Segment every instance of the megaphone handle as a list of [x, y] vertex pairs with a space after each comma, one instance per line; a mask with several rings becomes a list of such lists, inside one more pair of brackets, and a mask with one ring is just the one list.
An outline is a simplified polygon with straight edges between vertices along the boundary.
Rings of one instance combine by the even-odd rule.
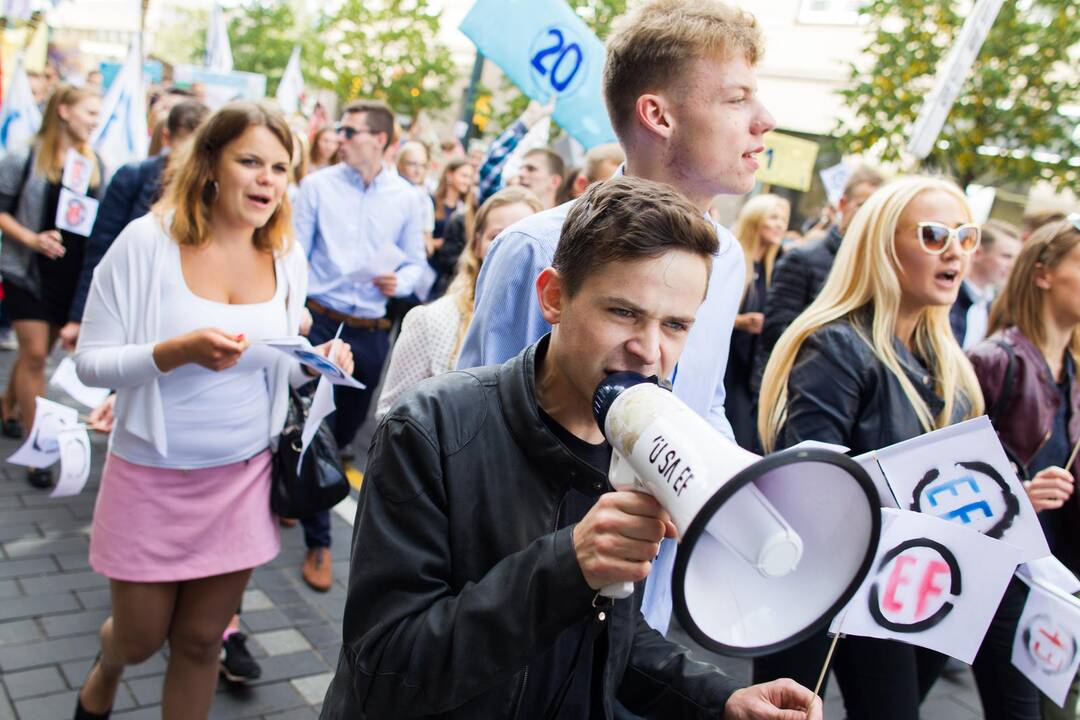
[[600, 591], [600, 595], [614, 599], [623, 599], [632, 595], [634, 591], [634, 585], [630, 582], [623, 582], [621, 583], [613, 583], [604, 587]]

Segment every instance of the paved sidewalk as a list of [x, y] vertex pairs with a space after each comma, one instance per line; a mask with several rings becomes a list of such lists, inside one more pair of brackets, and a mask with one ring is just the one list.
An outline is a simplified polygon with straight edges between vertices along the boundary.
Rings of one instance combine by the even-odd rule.
[[[35, 490], [25, 482], [23, 468], [0, 463], [0, 720], [59, 720], [72, 717], [76, 694], [98, 649], [97, 630], [109, 611], [108, 581], [90, 570], [87, 559], [89, 525], [105, 451], [105, 438], [95, 434], [93, 441], [94, 470], [87, 488], [75, 498], [51, 500], [46, 492]], [[261, 680], [239, 689], [219, 685], [210, 717], [217, 719], [265, 718], [278, 720], [316, 718], [339, 651], [351, 528], [340, 516], [332, 513], [335, 583], [329, 594], [316, 593], [303, 584], [298, 571], [305, 552], [301, 528], [282, 529], [282, 552], [272, 563], [255, 571], [243, 603], [242, 625], [251, 638], [249, 645], [263, 667]], [[146, 663], [127, 669], [112, 715], [119, 720], [157, 718], [166, 656], [164, 650]], [[922, 717], [931, 720], [975, 720], [981, 716], [969, 671], [955, 680], [941, 679], [923, 708]], [[715, 657], [698, 648], [699, 658], [711, 659], [739, 680], [749, 681], [749, 661]], [[841, 720], [844, 711], [833, 681], [826, 702], [826, 720]], [[360, 433], [354, 447], [360, 468], [371, 433], [370, 422]], [[14, 354], [0, 351], [0, 378], [5, 386]], [[0, 437], [0, 459], [7, 457], [20, 443]], [[49, 397], [77, 408], [75, 401], [50, 388]], [[47, 372], [50, 376], [58, 356], [54, 357]]]

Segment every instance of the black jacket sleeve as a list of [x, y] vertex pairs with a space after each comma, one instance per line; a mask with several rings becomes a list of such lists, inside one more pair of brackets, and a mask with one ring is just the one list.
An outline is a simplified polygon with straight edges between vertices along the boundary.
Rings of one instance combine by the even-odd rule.
[[129, 163], [117, 170], [107, 188], [104, 199], [101, 203], [91, 234], [86, 242], [82, 266], [69, 312], [69, 321], [80, 322], [88, 295], [94, 270], [114, 240], [132, 219], [131, 215], [140, 191], [138, 163]]
[[680, 720], [721, 717], [728, 697], [741, 686], [714, 666], [692, 660], [688, 650], [666, 639], [647, 624], [639, 612], [637, 626], [629, 663], [618, 691], [618, 699], [631, 711], [641, 716]]
[[759, 356], [763, 356], [766, 362], [773, 348], [783, 333], [794, 320], [813, 300], [812, 275], [803, 260], [804, 254], [798, 247], [781, 257], [774, 268], [770, 286], [766, 296], [764, 325], [759, 344]]
[[787, 448], [805, 440], [813, 440], [850, 446], [854, 426], [859, 421], [861, 402], [865, 392], [863, 378], [859, 375], [858, 360], [863, 354], [854, 344], [864, 342], [849, 328], [840, 322], [817, 330], [803, 343], [788, 379], [787, 417], [777, 439], [777, 449]]
[[572, 525], [536, 539], [520, 551], [502, 558], [481, 579], [454, 588], [448, 500], [439, 448], [433, 435], [413, 418], [391, 415], [376, 430], [356, 518], [344, 629], [344, 645], [337, 675], [329, 692], [324, 717], [406, 718], [444, 713], [513, 677], [532, 655], [547, 647], [562, 630], [590, 615], [594, 593], [585, 582], [573, 550]]

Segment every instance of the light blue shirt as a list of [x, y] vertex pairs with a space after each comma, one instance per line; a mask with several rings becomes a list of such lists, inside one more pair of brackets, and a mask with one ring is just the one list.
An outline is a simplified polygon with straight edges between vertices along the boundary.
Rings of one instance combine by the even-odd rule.
[[302, 181], [294, 207], [294, 226], [298, 241], [305, 250], [310, 268], [308, 297], [333, 310], [360, 318], [382, 318], [386, 312], [386, 298], [370, 279], [357, 280], [355, 276], [372, 270], [372, 263], [385, 243], [395, 244], [406, 257], [396, 268], [398, 282], [395, 296], [408, 296], [416, 290], [427, 266], [423, 234], [424, 216], [420, 194], [392, 169], [384, 166], [369, 185], [365, 185], [362, 176], [343, 162], [312, 173]]
[[[476, 287], [475, 312], [458, 361], [458, 368], [503, 363], [552, 329], [541, 315], [534, 282], [541, 271], [551, 265], [563, 223], [574, 201], [525, 218], [502, 232], [486, 254]], [[734, 323], [741, 299], [745, 269], [742, 248], [730, 232], [715, 223], [720, 247], [714, 261], [706, 299], [700, 308], [679, 361], [673, 388], [674, 393], [733, 443], [734, 436], [724, 411], [725, 388], [723, 381]], [[650, 625], [665, 634], [671, 615], [670, 579], [674, 563], [675, 543], [665, 541], [647, 582], [642, 610]]]

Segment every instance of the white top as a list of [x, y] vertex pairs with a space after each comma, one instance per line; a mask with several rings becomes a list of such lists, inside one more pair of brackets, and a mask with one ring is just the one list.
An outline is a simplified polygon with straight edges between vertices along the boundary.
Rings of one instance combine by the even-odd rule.
[[[182, 469], [214, 467], [248, 459], [268, 448], [269, 441], [264, 424], [272, 409], [266, 370], [272, 369], [280, 353], [268, 347], [253, 344], [233, 367], [215, 372], [195, 364], [186, 364], [161, 377], [159, 384], [165, 415], [166, 436], [170, 439], [169, 456], [160, 456], [152, 444], [119, 428], [112, 438], [112, 452], [130, 462], [146, 466]], [[269, 301], [247, 304], [231, 304], [212, 301], [197, 295], [188, 288], [183, 275], [179, 246], [173, 244], [161, 277], [161, 330], [164, 337], [174, 337], [208, 326], [219, 328], [230, 334], [244, 333], [250, 341], [287, 336], [285, 299], [286, 283], [278, 277], [274, 294]]]
[[[160, 457], [171, 458], [167, 434], [161, 372], [153, 361], [153, 347], [170, 336], [163, 326], [164, 268], [179, 257], [176, 244], [165, 229], [171, 218], [161, 219], [150, 213], [130, 223], [115, 240], [95, 270], [82, 321], [75, 359], [78, 376], [86, 385], [112, 388], [117, 391], [115, 412], [117, 420], [110, 444], [126, 434], [151, 445]], [[267, 443], [274, 447], [287, 415], [289, 385], [299, 385], [308, 380], [297, 362], [281, 352], [267, 374], [270, 411], [262, 421]], [[294, 242], [288, 251], [274, 260], [279, 287], [286, 294], [285, 329], [297, 335], [307, 290], [307, 263], [303, 253]]]
[[460, 348], [455, 349], [462, 316], [454, 296], [445, 295], [430, 304], [418, 306], [409, 311], [403, 320], [399, 336], [394, 346], [375, 412], [376, 419], [380, 421], [400, 396], [422, 380], [447, 372], [455, 368]]

